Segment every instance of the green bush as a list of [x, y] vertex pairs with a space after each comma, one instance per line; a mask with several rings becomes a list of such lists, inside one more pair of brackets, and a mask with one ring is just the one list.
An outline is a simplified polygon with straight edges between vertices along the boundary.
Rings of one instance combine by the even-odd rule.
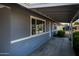
[[77, 36], [78, 34], [79, 36], [79, 31], [77, 31], [73, 33], [73, 37]]
[[73, 45], [76, 49], [77, 48], [79, 47], [79, 32], [74, 32], [73, 35]]
[[79, 48], [79, 36], [77, 35], [75, 36], [74, 37], [73, 41], [73, 45], [75, 48]]
[[65, 35], [65, 31], [61, 30], [59, 30], [57, 34], [58, 37], [64, 37]]
[[73, 35], [73, 47], [77, 54], [79, 55], [79, 32], [74, 32]]

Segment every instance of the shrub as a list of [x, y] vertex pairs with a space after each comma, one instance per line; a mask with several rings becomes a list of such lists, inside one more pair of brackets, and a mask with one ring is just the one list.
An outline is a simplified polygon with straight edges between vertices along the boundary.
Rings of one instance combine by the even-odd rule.
[[58, 37], [64, 37], [65, 35], [65, 31], [61, 30], [59, 30], [57, 34]]
[[73, 37], [77, 36], [78, 34], [79, 36], [79, 32], [77, 31], [73, 33]]
[[75, 36], [74, 37], [73, 41], [73, 45], [75, 48], [79, 48], [79, 36], [77, 35]]
[[73, 35], [73, 47], [75, 51], [77, 54], [78, 56], [79, 54], [79, 32], [74, 32]]

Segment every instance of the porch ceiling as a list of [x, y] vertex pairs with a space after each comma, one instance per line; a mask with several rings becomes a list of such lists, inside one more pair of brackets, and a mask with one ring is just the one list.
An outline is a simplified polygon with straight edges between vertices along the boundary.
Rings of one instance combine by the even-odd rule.
[[[33, 10], [38, 11], [44, 14], [58, 22], [70, 22], [74, 16], [77, 12], [79, 8], [79, 4], [73, 4], [69, 5], [57, 6], [44, 7], [36, 8], [30, 8]], [[76, 20], [77, 17], [73, 18]]]

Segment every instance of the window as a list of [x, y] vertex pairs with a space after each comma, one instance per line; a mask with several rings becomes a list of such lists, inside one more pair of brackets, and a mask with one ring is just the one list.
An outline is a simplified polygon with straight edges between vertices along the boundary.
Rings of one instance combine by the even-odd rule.
[[36, 34], [36, 24], [34, 23], [36, 23], [34, 18], [33, 20], [32, 18], [32, 35]]
[[33, 32], [31, 33], [32, 35], [39, 34], [45, 32], [45, 20], [39, 19], [40, 18], [31, 17], [31, 19], [32, 23], [31, 21], [32, 27], [31, 25], [32, 29], [31, 31]]
[[54, 29], [57, 29], [57, 27], [55, 23], [54, 25]]

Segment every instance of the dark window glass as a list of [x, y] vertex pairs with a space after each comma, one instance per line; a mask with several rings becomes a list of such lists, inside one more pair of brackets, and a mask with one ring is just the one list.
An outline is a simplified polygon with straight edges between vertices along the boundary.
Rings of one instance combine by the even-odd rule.
[[43, 20], [43, 32], [45, 32], [45, 22]]
[[32, 19], [32, 35], [37, 34], [44, 32], [45, 32], [45, 21], [40, 20]]
[[36, 28], [35, 19], [32, 19], [32, 35], [36, 34]]
[[36, 29], [36, 33], [42, 33], [43, 31], [43, 25], [41, 20], [37, 20]]

